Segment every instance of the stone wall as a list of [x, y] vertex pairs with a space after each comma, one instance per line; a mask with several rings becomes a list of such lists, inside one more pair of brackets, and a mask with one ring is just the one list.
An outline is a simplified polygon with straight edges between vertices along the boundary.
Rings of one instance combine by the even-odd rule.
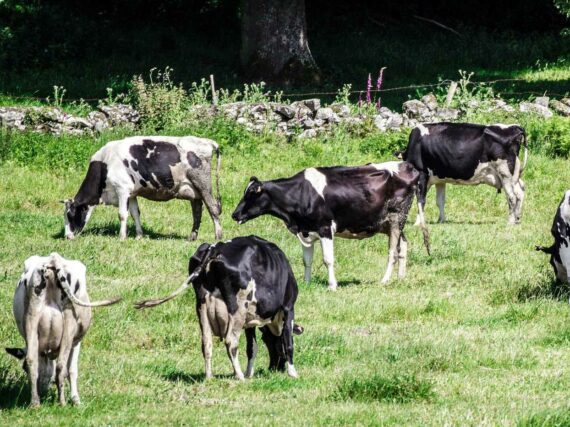
[[[522, 102], [516, 107], [500, 99], [493, 99], [481, 102], [475, 100], [469, 101], [464, 109], [444, 107], [438, 104], [436, 97], [431, 93], [419, 99], [413, 99], [403, 103], [401, 113], [393, 111], [385, 107], [378, 109], [371, 107], [358, 108], [353, 105], [334, 104], [324, 107], [319, 99], [309, 99], [288, 103], [265, 102], [261, 103], [234, 102], [216, 106], [204, 105], [194, 105], [188, 109], [188, 120], [209, 119], [219, 114], [256, 133], [268, 131], [302, 139], [315, 137], [330, 131], [335, 126], [342, 124], [350, 129], [368, 124], [382, 132], [414, 127], [419, 123], [461, 120], [467, 109], [489, 112], [500, 110], [511, 113], [518, 111], [543, 117], [547, 119], [555, 115], [570, 116], [570, 97], [552, 101], [547, 97], [538, 97], [532, 102]], [[0, 126], [17, 130], [49, 133], [58, 135], [63, 133], [81, 135], [97, 133], [115, 127], [130, 127], [135, 131], [143, 119], [132, 106], [123, 104], [101, 106], [84, 117], [74, 116], [56, 107], [0, 107]]]

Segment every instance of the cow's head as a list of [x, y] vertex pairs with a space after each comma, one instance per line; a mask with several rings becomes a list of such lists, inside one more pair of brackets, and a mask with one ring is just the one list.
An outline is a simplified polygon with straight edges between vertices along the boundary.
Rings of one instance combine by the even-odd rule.
[[255, 177], [251, 177], [248, 185], [245, 190], [242, 198], [232, 215], [232, 218], [240, 224], [264, 214], [267, 213], [271, 200], [264, 187], [264, 183], [260, 181]]
[[93, 207], [75, 202], [73, 199], [68, 199], [63, 202], [65, 207], [64, 209], [65, 237], [68, 239], [72, 239], [82, 231], [90, 217]]
[[[55, 377], [54, 361], [43, 355], [38, 355], [39, 358], [38, 363], [38, 378], [39, 394], [46, 394], [50, 384], [54, 381]], [[28, 376], [29, 374], [29, 370], [27, 348], [5, 348], [5, 351], [19, 360], [22, 361], [22, 367]]]

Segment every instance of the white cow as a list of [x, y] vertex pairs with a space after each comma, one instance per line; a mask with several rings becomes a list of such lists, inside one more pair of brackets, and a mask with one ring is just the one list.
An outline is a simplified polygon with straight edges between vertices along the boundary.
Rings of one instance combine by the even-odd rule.
[[78, 363], [81, 341], [89, 328], [91, 320], [91, 307], [109, 305], [119, 301], [115, 299], [90, 303], [86, 288], [85, 267], [81, 262], [62, 258], [58, 253], [52, 253], [49, 257], [33, 256], [25, 261], [24, 270], [15, 292], [13, 303], [13, 311], [19, 332], [26, 341], [26, 348], [5, 348], [8, 353], [20, 359], [24, 359], [24, 368], [27, 372], [31, 388], [31, 406], [36, 407], [40, 405], [39, 393], [45, 392], [52, 381], [56, 380], [60, 405], [65, 406], [64, 383], [65, 378], [69, 379], [72, 402], [77, 405], [80, 401], [77, 386]]

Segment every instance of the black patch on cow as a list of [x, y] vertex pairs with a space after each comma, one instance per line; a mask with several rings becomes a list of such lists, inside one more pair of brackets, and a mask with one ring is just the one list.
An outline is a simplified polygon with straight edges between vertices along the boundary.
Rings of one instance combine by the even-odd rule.
[[252, 301], [253, 297], [253, 292], [252, 292], [248, 293], [248, 294], [246, 298], [248, 301]]
[[40, 283], [38, 286], [34, 287], [34, 291], [36, 295], [40, 295], [42, 293], [43, 289], [45, 289], [47, 285], [47, 280], [46, 282], [45, 278], [43, 274], [41, 276]]
[[75, 204], [93, 206], [98, 204], [101, 196], [105, 187], [108, 170], [106, 163], [99, 161], [91, 161], [85, 178], [79, 190], [74, 199]]
[[138, 167], [137, 163], [133, 160], [131, 160], [131, 167], [135, 172], [138, 171]]
[[170, 167], [180, 163], [180, 153], [175, 145], [167, 142], [156, 142], [149, 139], [145, 139], [142, 144], [132, 145], [129, 150], [132, 157], [137, 160], [138, 171], [142, 178], [156, 188], [171, 188], [175, 186]]
[[231, 352], [231, 354], [233, 358], [237, 357], [237, 347], [235, 347], [230, 350]]
[[68, 273], [66, 275], [67, 282], [70, 283], [71, 283], [71, 275], [72, 274]]
[[129, 176], [131, 180], [133, 183], [134, 184], [135, 183], [135, 179], [130, 173]]
[[202, 164], [202, 162], [200, 158], [194, 153], [192, 151], [188, 151], [187, 156], [188, 163], [189, 163], [191, 167], [196, 168], [200, 168]]
[[145, 181], [142, 179], [140, 179], [139, 182], [143, 187], [147, 187], [147, 185], [146, 181]]
[[80, 284], [79, 280], [77, 280], [75, 286], [74, 293], [75, 295], [78, 291], [80, 287]]
[[123, 163], [126, 168], [129, 168], [129, 163], [127, 159], [123, 159]]

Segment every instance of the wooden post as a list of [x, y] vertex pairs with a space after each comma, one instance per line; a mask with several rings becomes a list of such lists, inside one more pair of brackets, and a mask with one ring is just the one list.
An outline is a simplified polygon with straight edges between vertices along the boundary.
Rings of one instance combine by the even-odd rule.
[[211, 89], [212, 95], [212, 103], [215, 107], [216, 106], [218, 102], [217, 95], [215, 88], [214, 76], [212, 73], [210, 76]]
[[454, 95], [456, 91], [458, 85], [457, 82], [453, 81], [452, 81], [449, 87], [448, 92], [446, 97], [445, 106], [448, 107], [450, 106]]

